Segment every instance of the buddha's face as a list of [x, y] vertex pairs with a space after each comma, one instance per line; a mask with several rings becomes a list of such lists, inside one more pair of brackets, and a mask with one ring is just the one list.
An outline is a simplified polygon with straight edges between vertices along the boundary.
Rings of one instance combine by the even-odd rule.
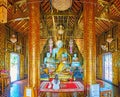
[[47, 57], [50, 57], [50, 53], [47, 53]]
[[59, 48], [63, 47], [63, 42], [60, 40], [59, 40], [56, 42], [56, 46]]

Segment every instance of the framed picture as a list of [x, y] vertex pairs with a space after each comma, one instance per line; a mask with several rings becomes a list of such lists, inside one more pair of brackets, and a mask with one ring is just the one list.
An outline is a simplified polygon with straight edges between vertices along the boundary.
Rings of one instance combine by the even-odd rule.
[[13, 51], [13, 46], [12, 42], [8, 41], [7, 42], [7, 50], [9, 51]]
[[113, 40], [109, 45], [109, 51], [113, 52], [113, 51], [117, 50], [117, 40]]
[[14, 50], [15, 51], [19, 53], [21, 53], [22, 49], [21, 51], [22, 47], [20, 44], [20, 43], [17, 42], [15, 45]]
[[117, 50], [120, 50], [120, 39], [117, 39]]

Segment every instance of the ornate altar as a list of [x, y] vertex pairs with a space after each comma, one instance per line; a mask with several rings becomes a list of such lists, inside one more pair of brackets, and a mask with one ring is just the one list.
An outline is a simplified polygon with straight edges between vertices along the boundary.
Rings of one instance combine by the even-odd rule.
[[[47, 55], [44, 58], [44, 62], [41, 66], [41, 80], [44, 79], [42, 80], [47, 80], [51, 78], [54, 78], [55, 74], [58, 74], [59, 75], [59, 79], [62, 80], [66, 81], [69, 80], [73, 79], [74, 78], [73, 75], [74, 70], [76, 67], [80, 67], [81, 66], [78, 58], [76, 55], [77, 54], [71, 54], [69, 50], [64, 46], [63, 47], [63, 42], [62, 40], [58, 40], [56, 43], [56, 47], [53, 47], [52, 50], [51, 52], [51, 47], [50, 45], [50, 49], [49, 53], [48, 50], [45, 55]], [[53, 44], [51, 45], [53, 46]]]

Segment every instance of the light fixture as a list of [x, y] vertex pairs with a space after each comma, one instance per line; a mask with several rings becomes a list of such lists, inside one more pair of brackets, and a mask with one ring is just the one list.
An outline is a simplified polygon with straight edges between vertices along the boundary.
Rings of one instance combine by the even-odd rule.
[[61, 24], [58, 31], [58, 34], [63, 34], [64, 33], [63, 26]]
[[17, 41], [16, 35], [14, 34], [12, 34], [11, 38], [10, 36], [10, 40], [12, 43], [16, 43]]
[[0, 23], [6, 23], [7, 21], [7, 0], [0, 0]]
[[101, 45], [102, 50], [107, 51], [108, 51], [108, 47], [105, 45]]
[[22, 49], [21, 48], [21, 45], [18, 45], [17, 43], [16, 48], [18, 50]]
[[70, 52], [72, 55], [73, 49], [73, 39], [70, 39], [69, 44], [70, 48]]
[[107, 37], [106, 41], [109, 43], [111, 43], [113, 40], [112, 36], [109, 34]]
[[52, 0], [52, 6], [58, 10], [62, 11], [66, 10], [72, 6], [72, 0]]

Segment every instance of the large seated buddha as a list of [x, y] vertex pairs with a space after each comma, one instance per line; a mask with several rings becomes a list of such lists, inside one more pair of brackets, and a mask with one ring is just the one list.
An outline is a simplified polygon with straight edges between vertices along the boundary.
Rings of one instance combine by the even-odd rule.
[[55, 73], [59, 74], [62, 78], [64, 77], [65, 78], [66, 77], [67, 78], [69, 74], [70, 70], [70, 64], [69, 66], [70, 62], [70, 56], [67, 51], [67, 49], [63, 47], [63, 42], [60, 40], [59, 39], [56, 43], [56, 48], [54, 48], [52, 53], [52, 57], [54, 57], [56, 64], [57, 68], [56, 66], [56, 69], [54, 73], [57, 74]]
[[70, 54], [67, 53], [67, 49], [63, 47], [63, 42], [60, 40], [59, 39], [56, 43], [56, 48], [53, 49], [52, 55], [55, 59], [57, 65], [58, 65], [56, 69], [56, 72], [60, 72], [64, 69], [66, 68], [69, 63], [69, 60], [68, 55]]
[[53, 49], [52, 53], [52, 57], [53, 57], [58, 61], [60, 61], [62, 57], [62, 54], [67, 52], [67, 51], [63, 46], [63, 42], [60, 40], [59, 39], [56, 43], [56, 48]]

